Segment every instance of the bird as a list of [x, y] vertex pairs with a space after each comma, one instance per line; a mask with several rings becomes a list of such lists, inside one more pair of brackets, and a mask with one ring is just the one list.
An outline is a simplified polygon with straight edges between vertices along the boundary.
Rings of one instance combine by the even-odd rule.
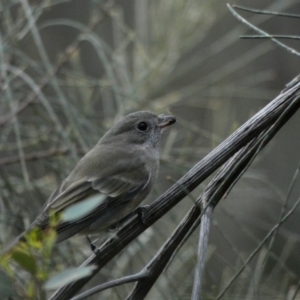
[[2, 255], [11, 251], [20, 241], [25, 240], [25, 235], [34, 228], [38, 228], [43, 231], [49, 228], [50, 214], [63, 214], [67, 209], [92, 197], [98, 195], [102, 197], [100, 203], [90, 211], [74, 220], [60, 220], [55, 228], [57, 236], [56, 243], [62, 242], [78, 233], [91, 234], [106, 231], [134, 211], [149, 194], [158, 175], [159, 167], [161, 134], [165, 128], [175, 123], [177, 119], [171, 115], [160, 115], [147, 111], [139, 111], [130, 114], [109, 129], [93, 148], [82, 157], [69, 175], [53, 193], [45, 203], [37, 217], [27, 229], [0, 251]]

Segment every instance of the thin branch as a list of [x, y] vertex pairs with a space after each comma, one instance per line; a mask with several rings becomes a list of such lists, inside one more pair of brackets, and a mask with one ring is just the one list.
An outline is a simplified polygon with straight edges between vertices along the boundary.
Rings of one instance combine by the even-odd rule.
[[192, 300], [197, 300], [201, 299], [201, 291], [203, 280], [203, 276], [205, 264], [205, 258], [206, 252], [208, 245], [208, 239], [211, 222], [212, 219], [213, 205], [208, 205], [201, 219], [201, 223], [199, 237], [197, 256], [198, 257], [197, 264], [195, 268], [195, 273], [193, 289], [192, 294]]
[[298, 52], [294, 49], [284, 44], [273, 38], [266, 32], [257, 27], [248, 21], [240, 15], [233, 9], [231, 5], [227, 4], [227, 6], [230, 11], [233, 15], [235, 17], [240, 21], [242, 22], [252, 29], [256, 31], [262, 35], [268, 37], [275, 43], [281, 47], [285, 49], [289, 52], [298, 56], [300, 56], [300, 53]]
[[142, 271], [136, 274], [127, 276], [99, 285], [84, 292], [77, 296], [72, 298], [71, 300], [81, 300], [93, 295], [99, 292], [116, 286], [137, 281], [147, 278], [149, 275], [149, 271], [148, 271], [144, 269]]
[[283, 35], [267, 35], [269, 36], [261, 35], [243, 35], [239, 37], [242, 39], [275, 39], [273, 38], [280, 39], [285, 39], [300, 40], [300, 36]]
[[[296, 181], [296, 180], [298, 177], [300, 169], [300, 162], [299, 160], [298, 166], [295, 172], [289, 187], [288, 190], [286, 197], [281, 210], [278, 222], [282, 219], [286, 210], [288, 206], [288, 202], [290, 199], [291, 194], [294, 189]], [[263, 266], [265, 264], [268, 258], [274, 243], [280, 228], [280, 226], [279, 225], [277, 229], [274, 233], [272, 237], [268, 246], [267, 253], [263, 262]]]
[[159, 250], [149, 263], [145, 267], [149, 272], [149, 276], [143, 280], [138, 281], [130, 294], [125, 300], [141, 300], [145, 297], [160, 275], [165, 268], [173, 253], [180, 244], [182, 239], [188, 234], [190, 227], [197, 221], [201, 211], [199, 205], [194, 205], [172, 234]]
[[271, 15], [285, 17], [296, 18], [300, 18], [300, 16], [299, 14], [295, 14], [285, 13], [271, 11], [265, 10], [250, 9], [250, 8], [240, 6], [236, 5], [232, 5], [232, 7], [243, 11], [251, 12], [257, 14]]
[[269, 232], [261, 242], [245, 261], [244, 263], [236, 273], [231, 279], [226, 286], [216, 298], [217, 300], [222, 298], [227, 290], [230, 288], [233, 283], [238, 277], [249, 263], [260, 250], [263, 246], [273, 234], [277, 231], [278, 227], [288, 219], [295, 211], [299, 205], [300, 203], [300, 197], [293, 206], [288, 212], [280, 221], [280, 222], [275, 225]]

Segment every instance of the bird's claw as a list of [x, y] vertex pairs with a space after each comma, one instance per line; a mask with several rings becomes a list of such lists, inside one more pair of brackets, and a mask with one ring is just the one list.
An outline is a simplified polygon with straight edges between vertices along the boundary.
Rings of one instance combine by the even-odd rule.
[[146, 205], [138, 207], [137, 212], [138, 215], [141, 221], [144, 225], [146, 225], [145, 214], [145, 212], [148, 210], [149, 206], [150, 205]]

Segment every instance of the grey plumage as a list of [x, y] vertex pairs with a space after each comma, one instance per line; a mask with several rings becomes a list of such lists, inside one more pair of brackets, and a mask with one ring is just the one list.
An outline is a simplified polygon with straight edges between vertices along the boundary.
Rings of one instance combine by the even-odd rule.
[[[176, 119], [172, 116], [164, 116], [145, 111], [140, 111], [129, 115], [110, 129], [88, 153], [81, 159], [67, 178], [63, 181], [61, 185], [50, 197], [35, 220], [27, 231], [36, 226], [45, 230], [49, 224], [49, 211], [60, 213], [72, 205], [99, 193], [105, 195], [105, 199], [93, 210], [86, 215], [72, 222], [61, 222], [57, 227], [57, 242], [61, 242], [79, 232], [89, 233], [106, 230], [110, 226], [114, 224], [138, 207], [150, 192], [157, 176], [159, 167], [159, 149], [161, 133], [163, 128], [175, 123]], [[23, 233], [4, 249], [0, 252], [3, 254], [15, 246], [25, 233]]]

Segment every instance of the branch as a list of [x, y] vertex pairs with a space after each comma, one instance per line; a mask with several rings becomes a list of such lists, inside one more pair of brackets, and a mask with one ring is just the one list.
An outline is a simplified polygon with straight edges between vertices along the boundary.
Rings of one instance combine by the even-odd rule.
[[[241, 175], [249, 165], [249, 162], [253, 160], [257, 153], [257, 149], [262, 149], [273, 136], [268, 133], [271, 130], [274, 135], [278, 130], [280, 126], [275, 126], [261, 134], [259, 138], [255, 138], [245, 147], [241, 150], [228, 161], [211, 181], [204, 191], [199, 197], [196, 202], [168, 240], [161, 248], [145, 269], [149, 271], [149, 278], [139, 281], [131, 293], [127, 300], [135, 300], [144, 299], [150, 289], [156, 281], [161, 273], [173, 257], [179, 247], [183, 244], [182, 241], [186, 241], [193, 232], [198, 226], [203, 215], [205, 220], [202, 220], [200, 234], [204, 237], [200, 239], [199, 246], [198, 266], [196, 269], [196, 274], [192, 300], [196, 299], [200, 296], [205, 254], [208, 242], [208, 232], [207, 228], [210, 226], [210, 222], [212, 211], [215, 207]], [[276, 127], [277, 131], [272, 129]], [[202, 210], [198, 209], [202, 206]], [[208, 217], [206, 222], [206, 216]]]
[[294, 49], [282, 43], [276, 39], [274, 38], [266, 32], [257, 27], [248, 21], [236, 12], [231, 5], [227, 4], [227, 6], [230, 11], [233, 15], [235, 17], [240, 21], [245, 24], [249, 27], [255, 31], [259, 33], [263, 36], [265, 36], [269, 38], [275, 43], [281, 47], [285, 49], [289, 52], [298, 56], [300, 56], [300, 53], [298, 52]]
[[[270, 103], [255, 115], [216, 148], [198, 163], [175, 184], [151, 204], [145, 212], [144, 219], [146, 224], [142, 223], [137, 216], [116, 233], [116, 237], [111, 238], [99, 248], [97, 256], [92, 256], [82, 265], [96, 265], [97, 267], [90, 276], [79, 280], [64, 287], [55, 292], [50, 299], [69, 299], [74, 295], [117, 254], [123, 249], [133, 240], [164, 215], [190, 192], [212, 173], [229, 159], [233, 155], [267, 128], [271, 126], [291, 104], [289, 118], [298, 110], [299, 106], [300, 82], [286, 89]], [[286, 118], [281, 126], [288, 120]]]
[[299, 19], [300, 17], [300, 15], [298, 14], [282, 13], [271, 11], [265, 10], [251, 9], [249, 8], [236, 5], [232, 5], [232, 7], [240, 10], [254, 13], [258, 14], [271, 15], [285, 17], [295, 18]]
[[271, 238], [281, 225], [283, 223], [294, 213], [300, 204], [300, 198], [298, 198], [298, 199], [291, 209], [283, 216], [279, 223], [278, 223], [272, 228], [261, 242], [255, 249], [248, 257], [240, 268], [231, 279], [226, 286], [219, 294], [216, 298], [218, 300], [222, 298], [225, 293], [231, 286], [245, 268], [254, 257], [268, 240], [270, 238]]
[[273, 38], [280, 39], [285, 39], [300, 40], [300, 36], [283, 35], [267, 35], [269, 36], [261, 35], [244, 35], [239, 37], [241, 38], [239, 39], [275, 39]]
[[201, 211], [198, 205], [194, 205], [193, 207], [181, 222], [176, 229], [151, 260], [144, 269], [149, 271], [149, 275], [146, 279], [139, 280], [130, 294], [125, 300], [139, 300], [145, 297], [160, 275], [165, 268], [168, 263], [174, 252], [180, 244], [183, 238], [189, 233], [190, 229], [197, 220], [199, 220], [199, 216]]
[[208, 240], [209, 232], [212, 218], [213, 206], [209, 204], [203, 215], [201, 219], [200, 233], [199, 235], [198, 250], [197, 254], [198, 258], [196, 267], [195, 268], [195, 274], [192, 295], [192, 300], [197, 300], [201, 299], [201, 295], [202, 281], [205, 264], [205, 257], [208, 244]]
[[[211, 222], [212, 211], [224, 194], [227, 196], [233, 185], [235, 185], [238, 180], [251, 164], [260, 151], [264, 148], [291, 116], [294, 112], [294, 104], [299, 101], [296, 97], [283, 113], [269, 129], [264, 131], [259, 137], [238, 153], [237, 158], [233, 157], [223, 168], [229, 170], [228, 174], [222, 181], [218, 180], [219, 187], [212, 196], [207, 204], [201, 225], [198, 247], [198, 260], [196, 268], [192, 296], [192, 300], [199, 300], [201, 296], [201, 292], [202, 280], [205, 263], [205, 254], [208, 243], [208, 235]], [[226, 193], [226, 186], [230, 185]], [[206, 203], [204, 198], [202, 203]]]
[[71, 299], [72, 300], [81, 300], [93, 295], [94, 294], [107, 289], [110, 288], [124, 284], [136, 281], [141, 280], [149, 276], [149, 272], [148, 271], [143, 269], [142, 271], [136, 274], [123, 277], [97, 286], [85, 292], [84, 292], [77, 296]]

